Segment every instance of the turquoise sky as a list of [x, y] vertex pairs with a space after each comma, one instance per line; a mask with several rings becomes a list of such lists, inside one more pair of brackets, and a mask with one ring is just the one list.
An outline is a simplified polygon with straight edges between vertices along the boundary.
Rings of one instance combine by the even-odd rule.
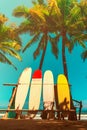
[[[39, 63], [41, 55], [35, 60], [33, 58], [33, 53], [36, 47], [36, 45], [32, 46], [30, 47], [32, 48], [26, 49], [28, 50], [24, 53], [20, 52], [20, 55], [23, 57], [22, 62], [20, 62], [16, 59], [12, 58], [11, 59], [17, 67], [18, 69], [17, 71], [11, 66], [7, 64], [0, 63], [0, 106], [7, 106], [12, 92], [12, 87], [7, 87], [3, 86], [3, 83], [17, 83], [19, 77], [24, 68], [28, 67], [32, 67], [32, 71], [36, 70], [39, 66]], [[71, 87], [72, 97], [77, 100], [82, 100], [84, 104], [84, 107], [86, 107], [87, 101], [87, 59], [84, 63], [80, 56], [81, 52], [82, 52], [82, 48], [78, 46], [76, 46], [70, 55], [67, 50], [66, 48], [66, 53], [68, 68], [69, 82], [72, 86]], [[48, 43], [48, 45], [47, 49], [43, 66], [42, 70], [44, 75], [44, 71], [50, 69], [48, 70], [52, 70], [54, 77], [55, 84], [57, 80], [57, 76], [62, 73], [63, 73], [62, 64], [61, 51], [59, 52], [60, 54], [57, 60], [51, 53], [50, 43]], [[21, 5], [25, 5], [28, 7], [32, 7], [31, 0], [0, 0], [0, 13], [2, 13], [6, 15], [9, 19], [9, 23], [14, 22], [18, 24], [20, 23], [22, 19], [19, 19], [12, 16], [12, 11], [16, 6]], [[25, 45], [30, 38], [31, 37], [27, 34], [23, 35], [22, 36], [22, 40], [23, 46]], [[60, 40], [59, 46], [61, 49], [61, 38]]]

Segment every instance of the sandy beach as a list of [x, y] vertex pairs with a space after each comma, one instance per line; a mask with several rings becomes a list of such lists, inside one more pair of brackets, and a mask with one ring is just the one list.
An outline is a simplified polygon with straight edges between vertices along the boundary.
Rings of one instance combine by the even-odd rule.
[[0, 122], [0, 130], [87, 130], [87, 121], [70, 121], [66, 120], [62, 121], [56, 120], [17, 120], [13, 119], [5, 120], [1, 119]]

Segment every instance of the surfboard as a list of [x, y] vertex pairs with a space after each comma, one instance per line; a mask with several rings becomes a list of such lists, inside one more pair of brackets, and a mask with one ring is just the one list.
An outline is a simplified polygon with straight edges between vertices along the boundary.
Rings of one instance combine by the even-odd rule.
[[44, 74], [43, 81], [43, 95], [44, 109], [47, 110], [52, 110], [53, 109], [52, 106], [53, 108], [54, 98], [54, 80], [52, 71], [48, 70], [46, 70]]
[[57, 83], [57, 87], [58, 101], [59, 109], [64, 110], [69, 110], [70, 108], [70, 92], [69, 85], [67, 79], [64, 74], [59, 74], [61, 75], [58, 75]]
[[[41, 92], [42, 88], [42, 71], [38, 69], [37, 71], [36, 69], [32, 76], [32, 79], [30, 89], [29, 102], [29, 110], [38, 110], [40, 105]], [[34, 118], [36, 114], [35, 112], [35, 114], [31, 114], [30, 117], [30, 118]]]
[[19, 81], [18, 79], [18, 83], [17, 90], [15, 100], [15, 109], [17, 109], [21, 110], [22, 109], [25, 102], [25, 101], [28, 91], [31, 79], [32, 69], [30, 68], [25, 68], [20, 76]]

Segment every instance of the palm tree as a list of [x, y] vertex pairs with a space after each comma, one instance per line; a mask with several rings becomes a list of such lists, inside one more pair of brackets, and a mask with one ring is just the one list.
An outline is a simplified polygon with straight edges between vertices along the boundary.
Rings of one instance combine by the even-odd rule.
[[[16, 58], [20, 61], [22, 60], [18, 52], [20, 51], [21, 47], [21, 41], [17, 33], [17, 29], [15, 25], [13, 24], [10, 25], [12, 26], [8, 26], [4, 23], [7, 22], [8, 19], [5, 17], [5, 15], [0, 14], [0, 62], [7, 63], [11, 65], [17, 70], [17, 68], [13, 63], [8, 57], [7, 54], [8, 54]], [[8, 107], [9, 110], [12, 105], [12, 102], [14, 105], [14, 99], [17, 88], [16, 87], [13, 91], [12, 97]], [[7, 117], [8, 113], [9, 112], [6, 112], [5, 117]]]
[[44, 2], [45, 1], [40, 1], [38, 0], [38, 3], [34, 2], [33, 3], [34, 5], [35, 6], [29, 9], [27, 7], [21, 6], [18, 7], [13, 11], [13, 15], [17, 17], [24, 17], [25, 19], [25, 21], [21, 23], [21, 25], [19, 27], [18, 32], [21, 33], [29, 32], [32, 37], [33, 35], [33, 37], [26, 45], [23, 50], [23, 52], [29, 47], [37, 41], [39, 41], [38, 45], [33, 55], [34, 55], [34, 59], [35, 58], [39, 55], [41, 50], [43, 51], [42, 54], [41, 60], [40, 62], [39, 69], [41, 69], [43, 64], [45, 54], [48, 41], [50, 40], [50, 42], [52, 46], [52, 50], [53, 54], [57, 57], [56, 58], [58, 57], [58, 52], [57, 43], [53, 44], [53, 41], [50, 34], [52, 32], [54, 32], [55, 26], [52, 27], [52, 23], [54, 23], [54, 20], [50, 17], [52, 17], [51, 12], [49, 12], [49, 10]]
[[[58, 36], [60, 33], [60, 37], [58, 38], [62, 37], [62, 57], [63, 63], [64, 73], [68, 80], [69, 82], [68, 75], [67, 65], [66, 54], [66, 49], [67, 47], [70, 53], [71, 53], [75, 45], [79, 45], [86, 49], [85, 39], [86, 41], [87, 39], [87, 22], [85, 20], [87, 15], [84, 14], [84, 20], [83, 17], [81, 7], [80, 8], [81, 3], [79, 3], [79, 5], [77, 0], [54, 0], [50, 1], [47, 1], [50, 3], [48, 3], [50, 7], [56, 9], [56, 12], [58, 11], [60, 12], [60, 16], [56, 13], [56, 18], [59, 18], [61, 22], [59, 24], [58, 20], [55, 20], [55, 25], [57, 26]], [[71, 108], [75, 107], [73, 105], [72, 98], [72, 94], [71, 97]], [[83, 59], [84, 58], [84, 54], [87, 54], [87, 51], [85, 51], [82, 55]], [[83, 10], [85, 11], [87, 8], [85, 9]]]
[[[87, 24], [83, 18], [81, 10], [82, 9], [78, 6], [82, 4], [80, 2], [79, 5], [77, 0], [51, 0], [53, 1], [48, 1], [49, 6], [50, 6], [55, 9], [56, 9], [56, 12], [61, 11], [60, 12], [60, 16], [56, 13], [56, 19], [57, 17], [59, 18], [61, 22], [59, 24], [58, 20], [55, 20], [55, 25], [57, 26], [58, 36], [60, 33], [60, 37], [58, 38], [62, 37], [62, 57], [63, 63], [64, 73], [66, 76], [68, 80], [68, 76], [66, 57], [66, 47], [67, 47], [70, 53], [71, 53], [74, 47], [74, 46], [78, 44], [84, 48], [86, 48], [86, 45], [84, 41], [87, 39], [86, 36], [87, 38], [87, 33], [84, 33], [84, 31], [87, 31], [87, 27], [86, 29], [85, 26], [84, 22]], [[86, 18], [87, 15], [85, 15], [84, 19]]]
[[21, 47], [21, 42], [19, 37], [16, 32], [16, 27], [15, 26], [11, 27], [13, 26], [9, 26], [5, 25], [5, 22], [8, 20], [4, 15], [0, 14], [0, 62], [7, 63], [11, 65], [16, 69], [17, 69], [15, 65], [14, 65], [12, 61], [10, 61], [10, 60], [7, 56], [6, 54], [8, 54], [16, 58], [21, 61], [21, 58], [19, 54], [18, 55], [18, 51], [20, 51]]

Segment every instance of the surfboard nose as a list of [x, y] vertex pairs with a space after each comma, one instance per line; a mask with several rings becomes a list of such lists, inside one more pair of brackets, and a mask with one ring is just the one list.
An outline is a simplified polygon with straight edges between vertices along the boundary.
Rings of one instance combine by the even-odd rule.
[[36, 70], [33, 75], [32, 78], [42, 78], [42, 71], [40, 70]]

